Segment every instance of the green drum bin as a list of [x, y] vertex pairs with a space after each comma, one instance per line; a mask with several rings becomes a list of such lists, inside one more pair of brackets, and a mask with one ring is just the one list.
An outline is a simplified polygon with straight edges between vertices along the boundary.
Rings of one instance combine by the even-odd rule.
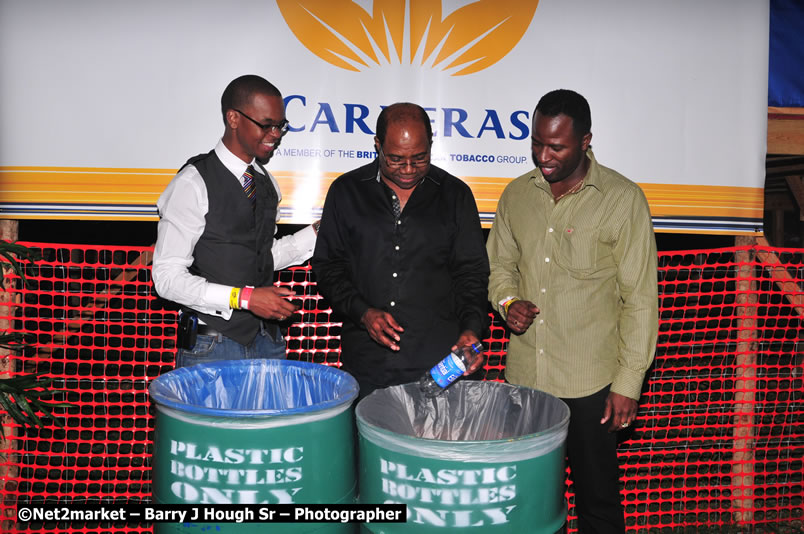
[[568, 515], [565, 500], [565, 450], [570, 411], [563, 401], [544, 392], [497, 382], [459, 381], [433, 400], [424, 397], [414, 383], [377, 390], [359, 402], [356, 411], [359, 440], [359, 472], [360, 500], [362, 504], [401, 503], [407, 505], [407, 521], [403, 523], [365, 523], [362, 532], [395, 534], [400, 533], [430, 534], [452, 532], [523, 534], [553, 534], [562, 528]]
[[[285, 360], [254, 359], [215, 362], [173, 370], [155, 379], [148, 389], [156, 408], [156, 423], [152, 462], [153, 496], [155, 504], [353, 504], [356, 500], [354, 421], [351, 406], [358, 393], [357, 383], [352, 376], [335, 368], [317, 364]], [[154, 523], [155, 533], [194, 533], [211, 532], [234, 533], [353, 533], [354, 525], [338, 523], [186, 523]]]

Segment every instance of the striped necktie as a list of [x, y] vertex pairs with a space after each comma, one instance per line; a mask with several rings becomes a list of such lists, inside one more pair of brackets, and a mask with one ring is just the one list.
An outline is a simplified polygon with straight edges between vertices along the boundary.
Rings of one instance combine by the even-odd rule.
[[256, 200], [256, 188], [253, 179], [254, 168], [250, 165], [249, 165], [243, 175], [243, 189], [249, 199], [250, 199], [253, 209], [255, 208]]

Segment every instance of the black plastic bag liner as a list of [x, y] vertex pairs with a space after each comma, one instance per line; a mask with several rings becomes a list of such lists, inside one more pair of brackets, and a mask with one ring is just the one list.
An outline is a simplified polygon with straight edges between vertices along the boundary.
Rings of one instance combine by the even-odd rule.
[[351, 403], [358, 394], [357, 381], [350, 375], [336, 368], [318, 364], [286, 360], [264, 359], [249, 359], [212, 362], [176, 369], [156, 378], [149, 387], [150, 396], [160, 408], [170, 408], [191, 414], [205, 416], [222, 416], [228, 418], [242, 418], [302, 414], [340, 408]]
[[377, 390], [359, 402], [356, 411], [359, 434], [386, 449], [429, 457], [440, 457], [456, 460], [477, 460], [487, 455], [495, 459], [502, 453], [509, 458], [529, 458], [547, 453], [562, 445], [566, 439], [570, 412], [566, 404], [556, 397], [541, 391], [504, 383], [477, 381], [458, 381], [435, 398], [426, 398], [414, 383]]

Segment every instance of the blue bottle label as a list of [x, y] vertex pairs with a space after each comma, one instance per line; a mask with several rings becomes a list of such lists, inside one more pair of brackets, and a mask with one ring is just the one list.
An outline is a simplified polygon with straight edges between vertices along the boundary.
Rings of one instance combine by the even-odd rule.
[[462, 361], [453, 354], [450, 354], [431, 369], [430, 373], [435, 382], [442, 388], [446, 388], [450, 384], [462, 375], [466, 369]]

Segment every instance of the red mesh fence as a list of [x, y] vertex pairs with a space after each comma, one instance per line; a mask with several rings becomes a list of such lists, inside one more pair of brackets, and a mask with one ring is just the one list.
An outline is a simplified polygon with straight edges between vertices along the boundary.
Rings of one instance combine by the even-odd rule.
[[[647, 379], [638, 419], [619, 450], [628, 532], [801, 532], [804, 443], [804, 361], [801, 346], [804, 305], [804, 251], [753, 247], [661, 253], [659, 270], [660, 330], [656, 361]], [[0, 442], [3, 532], [151, 532], [141, 525], [14, 524], [17, 503], [141, 502], [150, 500], [150, 457], [154, 420], [146, 389], [150, 380], [174, 367], [176, 309], [155, 296], [150, 278], [150, 248], [27, 244], [41, 250], [43, 259], [26, 269], [28, 284], [6, 283], [13, 305], [0, 303], [0, 322], [9, 321], [11, 332], [23, 333], [29, 346], [6, 358], [12, 376], [36, 371], [55, 378], [54, 387], [64, 390], [61, 399], [73, 404], [60, 418], [65, 428], [24, 429], [5, 418], [6, 441]], [[303, 302], [304, 316], [287, 326], [288, 358], [338, 365], [340, 324], [317, 292], [308, 266], [280, 272], [277, 283], [293, 288]], [[489, 336], [485, 379], [503, 380], [507, 334], [499, 320], [493, 320]], [[571, 483], [568, 479], [570, 532], [574, 531]]]

